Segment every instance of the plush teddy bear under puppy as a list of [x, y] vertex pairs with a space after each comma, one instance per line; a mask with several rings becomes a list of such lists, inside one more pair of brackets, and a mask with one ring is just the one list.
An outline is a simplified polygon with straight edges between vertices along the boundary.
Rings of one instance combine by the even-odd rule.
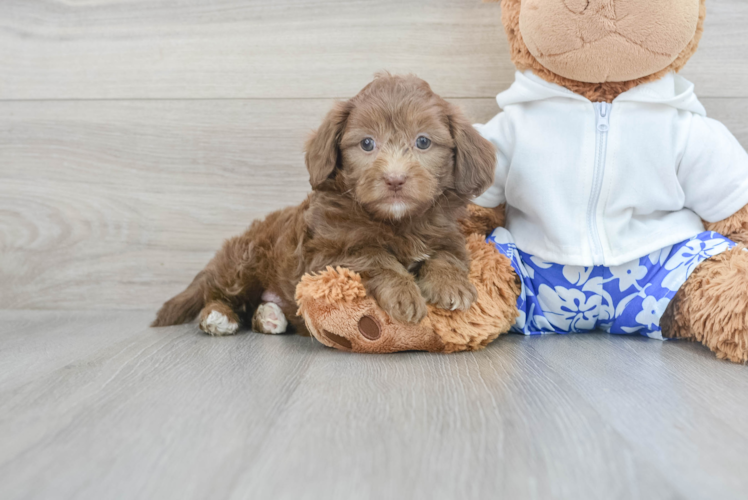
[[[476, 200], [466, 231], [481, 235], [468, 238], [472, 264], [470, 277], [478, 290], [478, 300], [470, 310], [449, 312], [430, 307], [428, 318], [418, 325], [393, 323], [361, 289], [358, 276], [341, 269], [306, 277], [296, 290], [299, 309], [313, 335], [328, 346], [363, 352], [391, 352], [401, 350], [455, 351], [481, 348], [498, 335], [510, 330], [526, 334], [602, 331], [641, 334], [656, 338], [676, 337], [700, 341], [721, 357], [736, 362], [748, 361], [748, 189], [748, 155], [722, 124], [709, 118], [693, 91], [693, 85], [676, 74], [695, 52], [703, 30], [706, 0], [502, 0], [502, 18], [517, 71], [515, 84], [496, 98], [503, 112], [477, 129], [498, 148], [495, 184]], [[506, 225], [498, 223], [506, 206]]]

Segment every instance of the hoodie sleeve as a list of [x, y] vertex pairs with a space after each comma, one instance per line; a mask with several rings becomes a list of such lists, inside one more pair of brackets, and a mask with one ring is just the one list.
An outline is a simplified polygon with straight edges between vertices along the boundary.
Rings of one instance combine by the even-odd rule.
[[690, 126], [682, 158], [678, 170], [678, 178], [685, 195], [685, 206], [708, 222], [716, 222], [726, 219], [748, 204], [748, 155], [737, 140], [721, 122], [699, 115], [692, 115]]
[[488, 208], [494, 208], [506, 202], [505, 188], [514, 142], [514, 132], [509, 113], [503, 112], [497, 115], [485, 125], [475, 125], [475, 127], [483, 137], [493, 143], [497, 150], [497, 158], [494, 183], [487, 191], [472, 201], [477, 205]]

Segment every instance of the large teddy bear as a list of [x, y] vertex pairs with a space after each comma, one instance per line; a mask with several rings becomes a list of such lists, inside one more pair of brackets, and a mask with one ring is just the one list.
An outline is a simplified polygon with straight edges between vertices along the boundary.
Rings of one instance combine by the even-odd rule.
[[396, 324], [367, 296], [357, 274], [341, 268], [305, 278], [296, 290], [299, 309], [313, 335], [328, 346], [361, 352], [388, 352], [411, 350], [449, 352], [478, 349], [507, 331], [529, 334], [601, 331], [640, 334], [655, 338], [675, 337], [700, 341], [720, 357], [736, 362], [748, 361], [748, 193], [748, 155], [721, 123], [708, 118], [690, 83], [676, 74], [695, 52], [703, 30], [706, 0], [502, 0], [502, 18], [517, 71], [515, 84], [496, 98], [503, 112], [478, 129], [498, 150], [495, 184], [476, 200], [469, 219], [462, 221], [472, 259], [471, 278], [480, 295], [469, 311], [444, 311], [431, 307], [429, 315], [420, 325]]

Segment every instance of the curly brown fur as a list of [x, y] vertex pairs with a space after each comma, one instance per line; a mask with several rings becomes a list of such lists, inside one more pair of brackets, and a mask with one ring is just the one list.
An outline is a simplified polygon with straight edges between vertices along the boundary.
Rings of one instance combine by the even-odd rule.
[[697, 49], [703, 33], [703, 27], [706, 14], [706, 0], [701, 0], [699, 20], [695, 36], [671, 65], [664, 69], [643, 78], [622, 82], [586, 83], [568, 79], [556, 74], [542, 66], [532, 54], [524, 42], [520, 30], [520, 9], [522, 0], [483, 0], [487, 2], [501, 2], [502, 20], [509, 42], [512, 61], [519, 71], [530, 70], [546, 81], [560, 85], [595, 102], [611, 102], [621, 94], [641, 84], [658, 80], [671, 71], [679, 72]]
[[748, 206], [746, 206], [725, 220], [714, 223], [704, 222], [705, 226], [708, 231], [713, 231], [723, 235], [736, 242], [748, 245]]
[[701, 263], [678, 292], [666, 311], [661, 323], [666, 337], [689, 339], [703, 343], [721, 359], [745, 363], [748, 359], [748, 252], [744, 251], [745, 244], [736, 247]]
[[[330, 266], [343, 266], [362, 275], [366, 290], [392, 318], [405, 322], [418, 322], [427, 314], [426, 299], [439, 307], [465, 309], [475, 301], [476, 291], [468, 279], [469, 261], [458, 223], [469, 200], [492, 185], [496, 151], [479, 135], [458, 109], [434, 94], [426, 83], [418, 78], [380, 75], [352, 100], [336, 104], [306, 146], [306, 161], [314, 191], [303, 204], [270, 214], [265, 220], [255, 221], [243, 235], [230, 239], [186, 291], [165, 304], [158, 314], [153, 326], [162, 326], [191, 320], [204, 303], [201, 326], [206, 331], [209, 314], [226, 305], [240, 323], [248, 324], [265, 291], [279, 297], [281, 310], [301, 334], [305, 331], [302, 318], [296, 316], [295, 289], [304, 274], [319, 272]], [[233, 332], [232, 318], [227, 318], [229, 326], [212, 329]]]

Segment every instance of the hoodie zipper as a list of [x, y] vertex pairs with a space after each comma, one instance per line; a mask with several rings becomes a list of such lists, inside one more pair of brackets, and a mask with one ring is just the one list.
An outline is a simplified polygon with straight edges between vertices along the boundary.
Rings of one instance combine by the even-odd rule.
[[604, 254], [603, 247], [598, 228], [597, 219], [597, 212], [601, 195], [607, 154], [608, 140], [608, 136], [610, 128], [610, 116], [612, 109], [612, 104], [605, 102], [593, 104], [596, 114], [596, 141], [595, 162], [593, 174], [592, 189], [588, 207], [588, 228], [592, 241], [592, 258], [595, 265], [601, 265], [604, 261]]

